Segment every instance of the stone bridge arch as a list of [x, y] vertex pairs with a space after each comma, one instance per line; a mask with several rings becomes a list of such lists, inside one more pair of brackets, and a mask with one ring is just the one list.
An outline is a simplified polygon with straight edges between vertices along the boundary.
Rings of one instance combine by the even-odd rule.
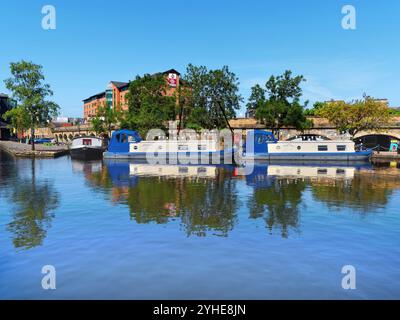
[[374, 135], [389, 136], [400, 140], [400, 131], [397, 131], [392, 130], [388, 131], [383, 131], [379, 132], [375, 131], [361, 132], [357, 133], [354, 138], [355, 139], [371, 135]]
[[400, 141], [400, 133], [393, 131], [387, 131], [385, 132], [361, 132], [355, 135], [354, 140], [356, 144], [361, 144], [367, 148], [373, 148], [377, 150], [384, 151], [388, 151], [392, 140]]

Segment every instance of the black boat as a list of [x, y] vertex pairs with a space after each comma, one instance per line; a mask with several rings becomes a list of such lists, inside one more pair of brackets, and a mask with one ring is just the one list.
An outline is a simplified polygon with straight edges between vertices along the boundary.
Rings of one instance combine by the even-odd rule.
[[103, 158], [103, 153], [106, 149], [106, 145], [104, 139], [98, 137], [88, 136], [78, 137], [73, 139], [70, 149], [71, 158], [81, 160], [99, 160]]

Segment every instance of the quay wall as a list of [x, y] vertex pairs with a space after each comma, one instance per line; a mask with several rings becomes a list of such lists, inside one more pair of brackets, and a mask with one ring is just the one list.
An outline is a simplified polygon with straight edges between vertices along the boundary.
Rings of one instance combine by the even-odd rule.
[[24, 157], [47, 158], [53, 158], [69, 154], [69, 150], [67, 146], [53, 146], [35, 145], [36, 150], [32, 151], [31, 149], [31, 145], [27, 144], [10, 141], [0, 141], [0, 149], [1, 149], [17, 157]]

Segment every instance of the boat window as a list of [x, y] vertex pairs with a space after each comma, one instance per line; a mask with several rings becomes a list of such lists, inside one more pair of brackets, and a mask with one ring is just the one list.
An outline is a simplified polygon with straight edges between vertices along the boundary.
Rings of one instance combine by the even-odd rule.
[[87, 146], [91, 146], [92, 144], [92, 140], [90, 139], [83, 139], [83, 145]]
[[207, 150], [207, 146], [205, 145], [198, 145], [198, 150]]
[[317, 172], [317, 174], [326, 175], [327, 173], [327, 169], [318, 169]]
[[197, 170], [197, 171], [199, 174], [202, 173], [206, 173], [207, 172], [207, 168], [203, 167], [199, 167]]
[[128, 138], [128, 142], [134, 142], [135, 140], [133, 136], [129, 135]]
[[185, 173], [183, 174], [188, 173], [189, 170], [188, 167], [179, 167], [178, 172], [181, 173]]
[[326, 145], [318, 145], [318, 151], [327, 151], [328, 150], [328, 146]]
[[337, 145], [337, 151], [346, 151], [346, 145]]
[[298, 150], [301, 150], [301, 146], [299, 144], [297, 147]]
[[123, 143], [124, 143], [128, 142], [128, 138], [126, 134], [121, 134], [120, 142]]
[[344, 175], [345, 174], [345, 170], [343, 169], [337, 169], [336, 172], [336, 174], [340, 175]]
[[178, 150], [188, 150], [188, 146], [186, 145], [178, 145]]
[[257, 144], [263, 144], [265, 140], [264, 137], [265, 136], [259, 135], [258, 135], [256, 140]]
[[116, 134], [115, 139], [116, 137], [116, 141], [120, 142], [120, 134]]

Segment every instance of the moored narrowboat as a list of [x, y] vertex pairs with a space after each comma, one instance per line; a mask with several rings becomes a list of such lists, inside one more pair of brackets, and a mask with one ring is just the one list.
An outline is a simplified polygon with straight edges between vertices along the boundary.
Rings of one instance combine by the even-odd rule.
[[297, 139], [290, 141], [278, 141], [271, 132], [260, 130], [253, 130], [248, 132], [242, 152], [242, 159], [247, 160], [273, 160], [330, 161], [360, 161], [369, 160], [372, 154], [372, 150], [357, 150], [354, 142], [350, 140], [324, 140], [320, 139], [312, 140], [305, 140]]
[[190, 163], [194, 164], [199, 163], [232, 163], [233, 148], [229, 150], [223, 149], [218, 141], [214, 140], [166, 140], [143, 140], [136, 131], [126, 130], [120, 130], [113, 133], [107, 150], [103, 155], [105, 159], [129, 159], [155, 161], [167, 163]]
[[106, 149], [105, 140], [102, 138], [91, 136], [84, 136], [82, 137], [78, 137], [74, 138], [70, 147], [71, 158], [79, 160], [98, 160], [102, 159], [103, 153]]

